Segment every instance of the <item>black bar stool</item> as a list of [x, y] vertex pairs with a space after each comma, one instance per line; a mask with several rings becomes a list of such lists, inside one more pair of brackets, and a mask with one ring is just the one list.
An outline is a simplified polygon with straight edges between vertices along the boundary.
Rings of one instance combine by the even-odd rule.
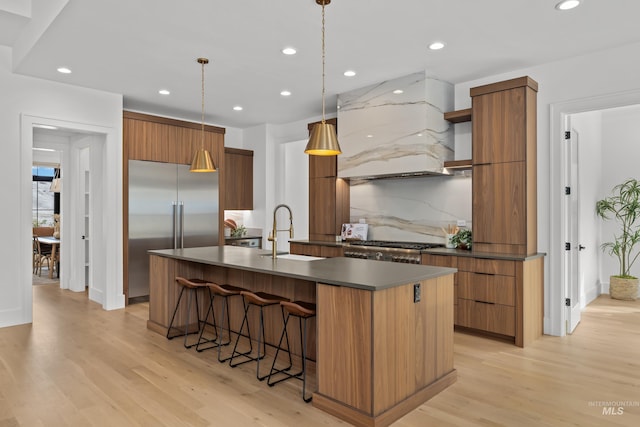
[[[205, 289], [209, 290], [207, 280], [197, 279], [187, 279], [178, 276], [175, 280], [177, 284], [181, 287], [180, 293], [167, 331], [166, 337], [170, 340], [180, 335], [184, 335], [184, 347], [189, 349], [198, 343], [187, 345], [187, 335], [198, 333], [200, 332], [206, 322], [206, 316], [204, 320], [200, 319], [198, 299], [198, 289]], [[184, 328], [184, 332], [180, 331], [178, 334], [170, 335], [177, 312], [185, 290], [188, 291], [187, 304], [187, 310]], [[195, 295], [195, 309], [197, 320], [197, 330], [189, 333], [189, 322], [191, 314], [191, 308], [192, 300]], [[210, 300], [212, 297], [210, 291], [208, 291]]]
[[[240, 291], [243, 298], [244, 312], [244, 317], [230, 359], [230, 366], [233, 367], [252, 361], [256, 361], [257, 365], [256, 378], [261, 381], [268, 377], [268, 375], [260, 376], [260, 360], [263, 359], [266, 353], [266, 349], [264, 323], [264, 317], [263, 313], [265, 307], [277, 305], [284, 301], [289, 301], [289, 299], [284, 297], [263, 292]], [[256, 355], [252, 356], [253, 350], [248, 319], [248, 312], [252, 305], [260, 308], [259, 319], [258, 346]], [[247, 327], [247, 335], [250, 347], [249, 351], [242, 353], [237, 351], [237, 347], [241, 337], [245, 323]], [[245, 360], [233, 363], [237, 357], [243, 357]], [[260, 347], [262, 343], [262, 354], [260, 354]]]
[[[306, 398], [306, 374], [307, 320], [316, 316], [316, 304], [300, 301], [289, 302], [284, 301], [280, 303], [282, 309], [282, 313], [284, 325], [283, 329], [270, 372], [268, 376], [268, 385], [272, 386], [278, 383], [293, 378], [301, 379], [303, 383], [302, 392], [302, 397], [305, 402], [311, 402], [312, 396]], [[296, 373], [292, 373], [288, 372], [292, 367], [287, 327], [288, 323], [290, 317], [297, 317], [299, 321], [300, 335], [302, 351], [302, 366], [300, 371]], [[280, 350], [286, 351], [289, 354], [289, 366], [282, 369], [276, 369], [275, 367]], [[272, 382], [272, 376], [281, 373], [284, 377]], [[286, 337], [287, 345], [286, 350], [282, 347], [283, 341]]]
[[[230, 344], [231, 336], [229, 308], [229, 297], [238, 296], [246, 289], [227, 284], [221, 285], [210, 282], [207, 284], [211, 297], [209, 307], [205, 319], [208, 319], [210, 312], [213, 317], [214, 325], [216, 325], [214, 306], [214, 301], [216, 297], [222, 297], [222, 311], [220, 331], [219, 333], [216, 327], [216, 337], [212, 339], [203, 339], [204, 327], [200, 330], [200, 335], [195, 349], [199, 352], [213, 348], [218, 348], [218, 362], [224, 362], [228, 360], [232, 357], [221, 358], [221, 347]], [[222, 342], [222, 336], [225, 329], [228, 331], [228, 341]], [[200, 346], [207, 343], [215, 343], [206, 347], [202, 348]], [[226, 321], [226, 329], [225, 326], [225, 319]]]

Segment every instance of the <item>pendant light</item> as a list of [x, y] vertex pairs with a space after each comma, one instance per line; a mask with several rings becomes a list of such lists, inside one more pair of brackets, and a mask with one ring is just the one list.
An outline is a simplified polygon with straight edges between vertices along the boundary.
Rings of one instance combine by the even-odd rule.
[[51, 191], [55, 193], [60, 193], [62, 184], [61, 179], [60, 167], [58, 165], [58, 167], [54, 169], [54, 176], [51, 183], [50, 190]]
[[204, 67], [210, 61], [206, 58], [198, 58], [197, 62], [201, 64], [202, 72], [202, 104], [201, 139], [201, 147], [195, 154], [190, 168], [190, 172], [216, 172], [216, 169], [209, 152], [205, 149], [204, 144], [205, 131], [204, 130], [204, 110], [205, 102], [204, 79]]
[[330, 4], [330, 0], [315, 0], [317, 4], [322, 5], [322, 121], [314, 126], [311, 132], [310, 138], [305, 150], [305, 154], [320, 156], [329, 156], [341, 154], [341, 150], [337, 138], [335, 126], [326, 122], [325, 117], [325, 5]]

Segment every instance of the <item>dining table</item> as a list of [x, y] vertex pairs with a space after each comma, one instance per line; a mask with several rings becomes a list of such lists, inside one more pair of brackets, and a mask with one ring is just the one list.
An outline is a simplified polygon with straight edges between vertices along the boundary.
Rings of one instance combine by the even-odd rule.
[[[60, 245], [60, 239], [53, 236], [37, 236], [37, 239], [40, 244], [46, 244], [51, 246], [51, 258], [52, 262], [56, 262], [56, 270], [58, 271], [57, 275], [59, 278], [59, 263], [57, 260], [57, 253], [59, 249]], [[49, 272], [48, 273], [49, 279], [53, 279], [53, 268], [48, 268]]]

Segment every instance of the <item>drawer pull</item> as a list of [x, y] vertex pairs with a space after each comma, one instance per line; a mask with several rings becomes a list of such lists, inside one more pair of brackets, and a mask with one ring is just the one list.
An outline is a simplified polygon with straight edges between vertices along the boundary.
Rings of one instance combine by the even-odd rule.
[[475, 272], [475, 274], [482, 275], [495, 276], [495, 274], [493, 273], [479, 272]]
[[473, 300], [477, 303], [488, 304], [492, 305], [496, 304], [494, 302], [490, 302], [478, 300]]

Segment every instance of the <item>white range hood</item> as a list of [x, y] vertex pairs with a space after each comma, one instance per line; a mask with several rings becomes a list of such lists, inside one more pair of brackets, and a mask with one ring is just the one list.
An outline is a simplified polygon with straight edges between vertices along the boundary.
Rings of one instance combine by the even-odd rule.
[[338, 138], [343, 153], [338, 156], [338, 176], [344, 178], [368, 178], [405, 177], [443, 173], [443, 162], [454, 158], [454, 143], [453, 130], [444, 118], [444, 112], [453, 110], [454, 89], [452, 84], [426, 76], [424, 71], [338, 95]]

